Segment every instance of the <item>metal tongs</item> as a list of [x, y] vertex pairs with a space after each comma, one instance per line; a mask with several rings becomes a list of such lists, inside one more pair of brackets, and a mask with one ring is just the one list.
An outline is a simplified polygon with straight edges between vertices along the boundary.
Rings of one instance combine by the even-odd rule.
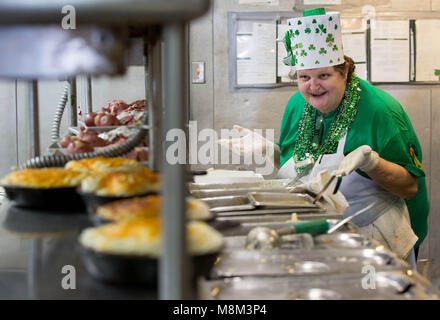
[[320, 200], [324, 193], [336, 177], [338, 180], [335, 187], [333, 194], [336, 194], [339, 189], [340, 185], [342, 181], [342, 177], [346, 174], [335, 174], [333, 175], [332, 175], [325, 185], [321, 190], [315, 197], [312, 203], [314, 204], [318, 201]]
[[308, 174], [309, 174], [312, 169], [313, 169], [315, 162], [313, 158], [308, 158], [298, 163], [294, 166], [303, 167], [301, 166], [306, 166], [294, 179], [290, 179], [285, 185], [286, 188], [293, 187], [294, 187], [297, 182], [302, 178]]
[[351, 220], [355, 217], [359, 215], [373, 207], [376, 203], [376, 201], [366, 207], [347, 217], [342, 220], [335, 225], [326, 232], [329, 234], [330, 234], [334, 232]]

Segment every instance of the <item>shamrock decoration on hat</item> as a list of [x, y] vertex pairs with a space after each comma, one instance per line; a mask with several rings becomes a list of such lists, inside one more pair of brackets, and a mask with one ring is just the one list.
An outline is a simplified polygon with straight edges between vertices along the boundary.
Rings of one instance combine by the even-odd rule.
[[339, 11], [326, 13], [322, 7], [318, 9], [304, 10], [303, 17], [293, 18], [286, 21], [290, 27], [285, 36], [285, 41], [286, 49], [289, 55], [284, 60], [284, 64], [294, 66], [297, 70], [327, 67], [344, 63], [344, 57], [342, 45], [342, 37]]

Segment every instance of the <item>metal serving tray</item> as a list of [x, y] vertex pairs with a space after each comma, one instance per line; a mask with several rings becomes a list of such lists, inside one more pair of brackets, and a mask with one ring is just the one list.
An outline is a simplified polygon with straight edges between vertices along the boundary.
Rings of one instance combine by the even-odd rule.
[[365, 274], [310, 276], [292, 278], [254, 277], [225, 279], [220, 281], [208, 281], [201, 283], [199, 290], [201, 299], [220, 300], [232, 300], [242, 299], [253, 300], [342, 300], [346, 299], [351, 300], [375, 299], [386, 300], [417, 300], [439, 299], [438, 290], [429, 296], [425, 291], [428, 287], [411, 274], [398, 271], [385, 271], [376, 273], [374, 289], [363, 288], [363, 280]]
[[189, 183], [188, 186], [190, 191], [201, 190], [211, 190], [215, 189], [216, 190], [220, 189], [224, 190], [239, 189], [271, 189], [284, 188], [291, 179], [271, 179], [269, 180], [265, 180], [256, 182], [224, 183], [226, 184], [218, 183]]
[[[292, 234], [294, 235], [284, 236], [280, 249], [311, 249], [315, 246], [313, 238], [310, 234]], [[242, 235], [240, 236], [229, 236], [223, 237], [224, 244], [223, 251], [238, 250], [242, 250], [246, 248], [246, 243], [247, 235]]]
[[339, 233], [326, 234], [318, 235], [314, 237], [314, 242], [316, 247], [329, 248], [350, 248], [354, 249], [363, 248], [374, 248], [380, 245], [377, 241], [371, 239], [362, 234], [338, 232]]
[[[272, 221], [242, 222], [238, 225], [231, 229], [225, 230], [223, 234], [225, 237], [230, 236], [246, 236], [253, 228], [258, 227], [267, 227], [275, 230], [285, 228], [292, 226], [292, 224], [297, 222], [290, 221], [291, 216], [283, 221]], [[342, 232], [346, 233], [351, 232], [357, 232], [356, 227], [351, 223], [347, 223], [338, 230], [338, 232]], [[330, 228], [341, 220], [335, 219], [327, 219]], [[304, 221], [302, 218], [298, 222]], [[336, 236], [340, 233], [335, 233]], [[288, 237], [287, 235], [282, 237]]]
[[336, 249], [332, 250], [324, 249], [304, 250], [281, 249], [274, 251], [255, 251], [239, 250], [231, 251], [225, 250], [220, 254], [210, 275], [211, 279], [252, 276], [271, 276], [275, 277], [296, 276], [328, 274], [360, 273], [365, 266], [373, 266], [377, 271], [382, 270], [406, 270], [409, 266], [404, 261], [400, 260], [391, 253], [377, 251], [373, 249], [360, 249], [356, 250], [344, 249]]
[[250, 192], [248, 195], [250, 202], [256, 207], [284, 208], [319, 208], [318, 204], [313, 204], [313, 199], [310, 195], [303, 193], [282, 193], [260, 192]]
[[250, 192], [257, 192], [261, 191], [268, 192], [285, 193], [294, 192], [298, 189], [292, 188], [275, 188], [271, 189], [245, 188], [235, 188], [231, 189], [214, 189], [194, 190], [190, 191], [191, 195], [196, 198], [206, 198], [224, 196], [236, 196], [240, 195], [245, 196]]
[[244, 210], [252, 210], [256, 208], [250, 202], [249, 198], [246, 196], [224, 196], [222, 197], [202, 198], [200, 200], [206, 203], [209, 207], [211, 212], [239, 211]]
[[327, 212], [323, 212], [319, 210], [313, 210], [309, 209], [302, 211], [299, 210], [273, 209], [268, 210], [264, 209], [257, 209], [255, 210], [228, 212], [222, 212], [216, 213], [216, 221], [223, 221], [245, 223], [280, 223], [289, 222], [291, 219], [293, 211], [296, 213], [298, 219], [307, 220], [324, 218], [331, 219], [340, 219], [341, 215], [337, 213]]

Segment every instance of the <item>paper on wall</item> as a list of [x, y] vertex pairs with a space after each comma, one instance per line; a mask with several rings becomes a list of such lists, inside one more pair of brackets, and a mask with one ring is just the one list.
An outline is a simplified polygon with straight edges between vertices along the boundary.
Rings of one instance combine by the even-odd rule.
[[410, 52], [409, 29], [409, 21], [376, 21], [375, 26], [372, 30], [371, 37], [371, 81], [376, 82], [406, 82], [410, 80]]
[[438, 34], [440, 30], [440, 20], [416, 20], [416, 81], [439, 81], [439, 76], [435, 74], [435, 70], [440, 70], [440, 43], [438, 40]]
[[409, 20], [387, 21], [377, 21], [371, 26], [372, 30], [371, 29], [373, 39], [409, 39]]
[[356, 62], [366, 62], [366, 44], [365, 33], [354, 33], [347, 31], [349, 32], [343, 32], [342, 37], [344, 54], [352, 58]]
[[355, 74], [360, 78], [364, 80], [367, 80], [367, 64], [365, 63], [355, 63]]
[[237, 34], [237, 84], [269, 84], [276, 83], [276, 23], [253, 23], [252, 28], [252, 33], [245, 36]]

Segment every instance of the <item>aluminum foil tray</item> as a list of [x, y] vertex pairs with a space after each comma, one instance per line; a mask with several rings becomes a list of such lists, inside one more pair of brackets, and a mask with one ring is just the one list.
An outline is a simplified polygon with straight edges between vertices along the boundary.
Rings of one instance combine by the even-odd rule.
[[257, 251], [237, 250], [231, 251], [225, 250], [220, 254], [210, 275], [210, 279], [251, 276], [272, 276], [276, 277], [330, 274], [357, 273], [361, 273], [364, 266], [372, 266], [377, 270], [402, 270], [410, 267], [404, 262], [400, 260], [390, 253], [377, 251], [373, 249], [360, 249], [356, 250], [344, 249], [339, 249], [331, 250], [325, 249], [303, 250], [279, 249], [272, 251]]
[[438, 292], [429, 295], [425, 292], [427, 285], [418, 281], [412, 274], [399, 271], [385, 271], [376, 273], [375, 277], [374, 288], [370, 287], [373, 283], [364, 281], [365, 274], [334, 275], [295, 277], [297, 278], [251, 277], [226, 279], [219, 281], [208, 281], [203, 283], [199, 290], [201, 299], [222, 300], [311, 300], [362, 300], [366, 299], [371, 300], [375, 299], [386, 300], [418, 300], [440, 299]]

